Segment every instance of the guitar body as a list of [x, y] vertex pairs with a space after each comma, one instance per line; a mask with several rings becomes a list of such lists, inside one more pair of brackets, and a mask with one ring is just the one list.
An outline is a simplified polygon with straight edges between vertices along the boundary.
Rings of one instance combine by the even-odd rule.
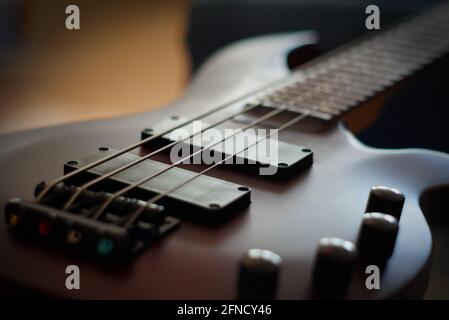
[[[304, 146], [314, 151], [314, 163], [310, 168], [286, 181], [275, 181], [221, 167], [211, 170], [208, 175], [252, 188], [251, 204], [223, 225], [210, 227], [183, 220], [180, 228], [149, 248], [129, 264], [116, 266], [99, 262], [14, 236], [5, 223], [0, 225], [0, 276], [3, 281], [28, 288], [52, 296], [68, 298], [231, 299], [236, 297], [238, 263], [247, 249], [260, 248], [277, 252], [283, 260], [276, 297], [280, 299], [313, 299], [310, 288], [314, 258], [319, 240], [325, 237], [337, 237], [355, 242], [370, 188], [379, 185], [391, 186], [402, 191], [406, 197], [395, 250], [381, 274], [381, 290], [367, 290], [365, 286], [366, 273], [363, 266], [358, 264], [346, 298], [353, 299], [420, 298], [425, 293], [432, 253], [432, 239], [429, 227], [420, 207], [420, 195], [429, 187], [447, 184], [449, 180], [449, 156], [442, 153], [418, 149], [396, 150], [380, 150], [361, 145], [340, 121], [316, 130], [305, 130], [300, 122], [279, 135], [280, 140]], [[316, 36], [311, 31], [255, 38], [232, 45], [211, 58], [196, 75], [185, 94], [177, 103], [147, 114], [26, 131], [0, 137], [0, 203], [3, 207], [9, 199], [16, 197], [32, 200], [34, 187], [41, 181], [48, 181], [62, 175], [63, 165], [103, 146], [117, 149], [137, 141], [143, 128], [150, 127], [174, 115], [188, 117], [193, 113], [207, 110], [237, 98], [285, 76], [290, 72], [286, 62], [290, 50], [316, 42]], [[81, 290], [65, 289], [66, 265], [79, 265], [81, 276]], [[313, 127], [313, 121], [306, 125]]]

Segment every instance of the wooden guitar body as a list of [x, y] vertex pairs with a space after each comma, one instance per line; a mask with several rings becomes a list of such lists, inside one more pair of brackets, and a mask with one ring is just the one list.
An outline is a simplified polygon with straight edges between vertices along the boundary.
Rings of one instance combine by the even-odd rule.
[[[311, 167], [285, 181], [276, 181], [222, 167], [209, 171], [208, 175], [251, 188], [251, 204], [224, 224], [211, 227], [183, 220], [180, 228], [149, 248], [136, 259], [125, 265], [104, 264], [80, 255], [74, 255], [41, 243], [15, 237], [4, 222], [0, 226], [0, 276], [3, 281], [28, 288], [52, 296], [67, 298], [220, 299], [236, 299], [238, 264], [243, 254], [250, 248], [268, 249], [279, 254], [283, 260], [276, 297], [280, 299], [306, 299], [314, 297], [311, 290], [311, 277], [318, 241], [325, 237], [336, 237], [356, 242], [370, 187], [384, 185], [400, 189], [406, 197], [395, 250], [381, 274], [381, 290], [368, 290], [365, 286], [366, 273], [363, 264], [357, 265], [346, 299], [420, 298], [425, 293], [432, 253], [432, 239], [429, 227], [420, 207], [420, 195], [429, 187], [447, 184], [449, 180], [449, 156], [443, 153], [418, 149], [396, 150], [380, 150], [361, 145], [340, 121], [323, 127], [311, 120], [299, 123], [279, 134], [280, 140], [310, 148], [314, 153], [314, 161]], [[141, 130], [155, 125], [173, 116], [187, 117], [239, 98], [289, 74], [286, 57], [293, 49], [316, 42], [316, 35], [311, 31], [254, 38], [228, 47], [212, 57], [196, 75], [184, 95], [177, 103], [154, 112], [113, 119], [80, 123], [16, 133], [0, 136], [0, 206], [15, 197], [32, 199], [34, 187], [41, 181], [49, 181], [62, 174], [63, 165], [103, 146], [117, 149], [139, 140]], [[66, 290], [66, 265], [78, 265], [81, 273], [81, 290]]]

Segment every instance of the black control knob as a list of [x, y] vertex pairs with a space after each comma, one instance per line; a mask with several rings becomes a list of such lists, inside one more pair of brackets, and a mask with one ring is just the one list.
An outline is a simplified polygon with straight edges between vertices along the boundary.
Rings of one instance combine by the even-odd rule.
[[251, 249], [246, 254], [241, 261], [239, 268], [238, 293], [238, 299], [256, 299], [269, 300], [274, 298], [276, 293], [278, 277], [280, 270], [282, 260], [280, 256], [268, 250], [256, 249]]
[[382, 264], [393, 254], [399, 228], [398, 220], [391, 215], [374, 212], [370, 213], [365, 213], [363, 217], [359, 233], [357, 244], [360, 256], [364, 260], [371, 263]]
[[391, 215], [395, 217], [399, 222], [401, 215], [402, 211], [405, 200], [405, 197], [403, 193], [396, 189], [383, 186], [376, 186], [371, 189], [369, 195], [365, 212], [378, 212]]
[[357, 250], [355, 246], [352, 242], [336, 238], [324, 238], [320, 240], [315, 260], [313, 275], [313, 287], [315, 291], [320, 297], [335, 298], [342, 296], [346, 291], [351, 279], [357, 255]]

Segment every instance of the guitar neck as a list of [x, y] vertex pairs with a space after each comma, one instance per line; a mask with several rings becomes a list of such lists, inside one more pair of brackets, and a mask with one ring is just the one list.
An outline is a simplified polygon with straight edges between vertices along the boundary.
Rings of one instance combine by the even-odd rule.
[[285, 80], [257, 95], [252, 103], [259, 103], [266, 106], [275, 108], [286, 107], [291, 111], [306, 113], [323, 120], [331, 120], [388, 88], [423, 68], [446, 54], [449, 50], [449, 4], [446, 3], [407, 21], [365, 39], [328, 55], [297, 70]]

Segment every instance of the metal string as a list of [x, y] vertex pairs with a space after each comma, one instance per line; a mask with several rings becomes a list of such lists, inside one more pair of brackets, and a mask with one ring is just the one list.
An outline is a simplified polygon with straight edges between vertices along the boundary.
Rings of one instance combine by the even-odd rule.
[[[252, 147], [265, 140], [271, 136], [273, 132], [270, 132], [253, 143], [249, 145], [243, 149], [231, 155], [196, 174], [187, 180], [180, 184], [165, 192], [155, 196], [146, 202], [148, 204], [154, 203], [156, 202], [191, 182], [217, 166], [221, 164]], [[145, 206], [141, 206], [129, 216], [129, 217], [124, 224], [124, 227], [128, 227], [134, 223], [137, 218], [141, 215], [145, 208]], [[304, 113], [294, 118], [280, 126], [277, 130], [280, 131], [308, 117], [309, 113]]]
[[84, 190], [106, 179], [142, 162], [143, 161], [175, 145], [175, 144], [184, 142], [190, 139], [198, 134], [215, 127], [225, 122], [234, 118], [239, 115], [243, 114], [257, 107], [257, 105], [248, 105], [250, 106], [243, 109], [245, 110], [241, 110], [216, 122], [193, 134], [179, 141], [174, 141], [146, 155], [128, 163], [105, 174], [99, 177], [87, 182], [78, 188], [71, 196], [66, 202], [62, 209], [65, 210], [69, 208]]
[[241, 97], [235, 99], [223, 105], [218, 106], [191, 119], [187, 120], [173, 128], [169, 129], [128, 146], [110, 155], [95, 161], [60, 177], [55, 179], [45, 186], [45, 187], [36, 197], [37, 201], [41, 200], [54, 186], [78, 174], [104, 163], [145, 144], [160, 137], [197, 120], [200, 120], [222, 110], [232, 106], [236, 103], [250, 97], [258, 92], [268, 88], [276, 84], [276, 83], [284, 81], [284, 79], [280, 79], [255, 90]]
[[[39, 201], [56, 185], [82, 172], [86, 171], [103, 163], [113, 159], [146, 143], [147, 143], [166, 134], [190, 123], [208, 116], [216, 112], [231, 106], [235, 103], [251, 96], [278, 83], [281, 83], [286, 79], [284, 78], [268, 84], [228, 103], [216, 107], [191, 119], [184, 122], [173, 128], [142, 140], [136, 143], [122, 149], [110, 155], [77, 169], [50, 182], [39, 194], [36, 198]], [[293, 71], [300, 69], [307, 70], [312, 65], [327, 58], [333, 54], [334, 56], [336, 52], [341, 52], [343, 48], [346, 48], [352, 46], [356, 43], [361, 43], [360, 39], [346, 45], [341, 48], [328, 53], [310, 62], [295, 68]], [[427, 13], [417, 17], [424, 20], [424, 16], [429, 16], [440, 12], [447, 13], [448, 5], [444, 4], [434, 8]]]
[[92, 218], [94, 220], [98, 219], [107, 207], [111, 204], [113, 200], [140, 185], [166, 172], [176, 166], [182, 163], [182, 162], [219, 144], [243, 131], [256, 125], [279, 114], [287, 109], [287, 107], [283, 107], [271, 111], [267, 113], [263, 116], [250, 123], [242, 128], [236, 130], [230, 135], [214, 143], [207, 145], [199, 150], [175, 162], [169, 166], [161, 170], [156, 173], [145, 178], [135, 183], [131, 184], [120, 190], [116, 192], [106, 199], [100, 207], [96, 211]]

